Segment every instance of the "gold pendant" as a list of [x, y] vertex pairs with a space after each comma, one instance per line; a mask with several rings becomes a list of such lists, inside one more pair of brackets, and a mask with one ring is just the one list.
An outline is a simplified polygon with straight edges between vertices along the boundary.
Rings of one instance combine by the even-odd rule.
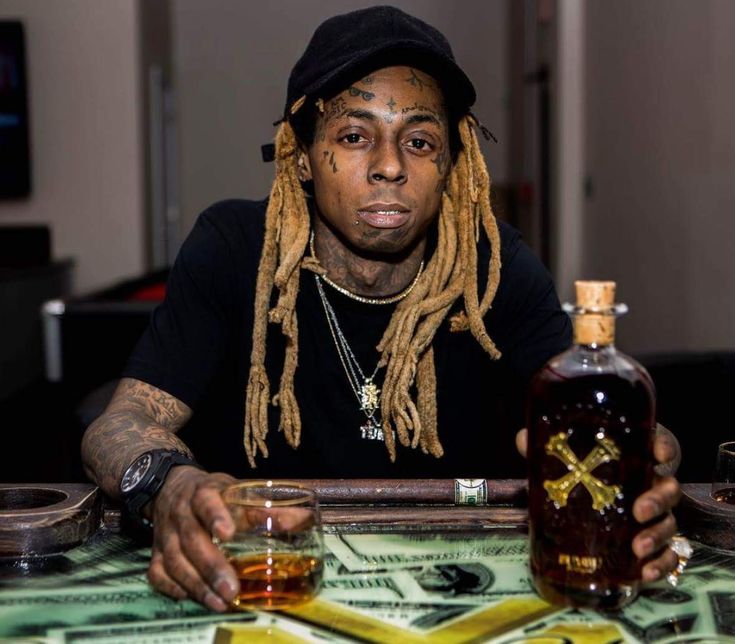
[[569, 470], [567, 474], [554, 481], [545, 481], [543, 485], [547, 492], [549, 498], [558, 507], [565, 507], [570, 494], [577, 485], [581, 483], [587, 490], [592, 498], [592, 507], [599, 511], [614, 505], [615, 499], [621, 491], [620, 486], [606, 484], [591, 473], [597, 466], [620, 458], [620, 451], [612, 440], [606, 437], [597, 438], [598, 446], [592, 449], [588, 455], [581, 462], [567, 443], [567, 436], [564, 432], [560, 432], [549, 439], [545, 447], [546, 453], [554, 456], [563, 462]]
[[369, 377], [360, 388], [360, 396], [361, 408], [369, 417], [378, 409], [380, 397], [380, 389], [372, 381]]

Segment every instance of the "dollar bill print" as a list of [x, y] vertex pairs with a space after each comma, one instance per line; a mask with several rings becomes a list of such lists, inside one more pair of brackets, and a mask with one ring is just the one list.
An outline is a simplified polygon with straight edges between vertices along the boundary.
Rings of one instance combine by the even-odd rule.
[[249, 624], [259, 622], [259, 616], [254, 613], [244, 613], [240, 615], [231, 615], [224, 619], [220, 614], [196, 617], [104, 625], [84, 626], [73, 628], [53, 629], [48, 632], [47, 640], [56, 644], [117, 644], [123, 642], [129, 642], [137, 644], [209, 644], [213, 641], [216, 629], [225, 619], [232, 623], [244, 622]]
[[244, 612], [239, 614], [221, 615], [217, 614], [202, 617], [95, 626], [52, 630], [45, 639], [48, 644], [118, 644], [124, 642], [139, 644], [208, 644], [218, 641], [228, 641], [234, 633], [246, 637], [245, 641], [252, 643], [265, 640], [274, 644], [278, 641], [298, 641], [345, 642], [349, 640], [285, 617], [271, 613]]
[[494, 561], [490, 558], [477, 561], [453, 560], [416, 565], [414, 561], [409, 568], [368, 574], [326, 575], [322, 591], [329, 597], [351, 599], [367, 598], [410, 601], [460, 600], [465, 603], [481, 604], [501, 596], [533, 593], [532, 587], [525, 562], [505, 561]]
[[4, 590], [27, 588], [32, 589], [64, 589], [74, 585], [97, 585], [112, 586], [137, 584], [147, 586], [146, 574], [150, 557], [150, 549], [137, 546], [133, 540], [120, 534], [98, 534], [81, 546], [61, 555], [46, 557], [28, 561], [0, 563], [0, 593]]
[[644, 586], [637, 601], [615, 614], [548, 606], [533, 593], [527, 563], [527, 538], [508, 530], [478, 534], [326, 534], [325, 578], [318, 599], [286, 613], [239, 613], [216, 615], [192, 601], [177, 602], [151, 591], [145, 580], [149, 551], [118, 535], [91, 541], [67, 554], [47, 570], [33, 571], [14, 580], [0, 575], [0, 638], [18, 641], [172, 644], [179, 642], [256, 642], [269, 627], [281, 635], [266, 641], [351, 641], [373, 637], [371, 641], [489, 641], [507, 644], [518, 642], [725, 642], [735, 637], [735, 557], [699, 545], [677, 589], [662, 582]]
[[129, 587], [121, 586], [113, 588], [94, 586], [53, 590], [0, 591], [0, 638], [42, 637], [50, 630], [87, 625], [129, 623], [159, 619], [179, 619], [210, 615], [209, 610], [192, 601], [177, 601], [156, 593], [147, 587], [135, 585]]
[[[479, 538], [454, 539], [442, 552], [442, 539], [393, 535], [383, 541], [385, 535], [332, 535], [328, 544], [342, 566], [332, 564], [338, 572], [359, 575], [359, 585], [333, 578], [323, 594], [358, 610], [364, 610], [383, 619], [409, 627], [442, 620], [439, 612], [452, 613], [455, 618], [472, 612], [477, 604], [488, 606], [502, 597], [532, 593], [526, 562], [527, 556], [525, 539], [516, 537], [495, 539]], [[735, 579], [732, 555], [698, 546], [694, 557], [676, 590], [664, 582], [644, 586], [637, 601], [615, 614], [599, 614], [593, 611], [557, 612], [556, 622], [614, 623], [623, 641], [640, 642], [660, 641], [686, 635], [708, 641], [733, 635], [735, 627]], [[482, 575], [475, 575], [472, 584], [457, 592], [447, 592], [441, 585], [440, 572], [465, 565], [469, 572], [478, 572], [478, 564], [486, 569]], [[392, 592], [394, 601], [370, 602], [370, 583], [381, 586], [383, 596]], [[531, 621], [516, 636], [550, 626], [548, 617], [537, 625]], [[431, 576], [438, 576], [439, 584], [419, 584], [417, 577], [433, 568]], [[411, 609], [411, 605], [422, 607], [424, 612]]]
[[485, 536], [429, 535], [419, 534], [334, 534], [325, 535], [325, 543], [329, 549], [350, 572], [372, 572], [378, 570], [400, 569], [415, 564], [421, 564], [437, 561], [476, 560], [481, 558], [526, 560], [528, 556], [527, 538], [512, 533], [490, 539]]

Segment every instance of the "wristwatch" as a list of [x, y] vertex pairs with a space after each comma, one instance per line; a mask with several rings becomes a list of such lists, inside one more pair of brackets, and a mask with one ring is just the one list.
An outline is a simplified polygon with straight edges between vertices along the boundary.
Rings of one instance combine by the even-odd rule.
[[145, 523], [149, 523], [141, 515], [142, 508], [153, 499], [160, 489], [172, 467], [179, 465], [186, 465], [199, 466], [193, 459], [182, 453], [175, 450], [165, 449], [155, 449], [146, 452], [137, 457], [124, 473], [120, 483], [120, 493], [130, 515], [135, 519]]

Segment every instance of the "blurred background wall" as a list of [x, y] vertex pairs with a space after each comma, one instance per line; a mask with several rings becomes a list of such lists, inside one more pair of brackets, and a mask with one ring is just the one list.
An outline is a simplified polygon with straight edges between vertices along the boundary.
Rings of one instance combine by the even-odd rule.
[[[395, 3], [444, 30], [478, 89], [477, 115], [498, 137], [499, 143], [484, 146], [493, 179], [511, 197], [501, 215], [517, 225], [552, 269], [563, 297], [569, 297], [573, 277], [615, 278], [632, 312], [620, 325], [621, 344], [633, 352], [732, 348], [735, 311], [732, 241], [735, 231], [735, 136], [729, 122], [735, 107], [735, 84], [731, 83], [735, 46], [728, 30], [735, 21], [735, 3], [725, 0], [619, 0], [613, 3], [600, 0], [402, 0]], [[54, 256], [75, 258], [74, 293], [85, 293], [168, 263], [152, 250], [162, 218], [169, 231], [168, 248], [175, 250], [201, 209], [217, 199], [239, 196], [259, 199], [267, 192], [274, 167], [260, 160], [260, 146], [274, 136], [271, 124], [281, 113], [288, 72], [317, 24], [329, 15], [370, 4], [353, 0], [274, 0], [263, 4], [230, 0], [63, 0], [0, 0], [0, 18], [20, 18], [26, 28], [34, 191], [28, 199], [0, 201], [0, 224], [44, 222], [52, 228]], [[167, 92], [153, 96], [150, 60], [156, 59]], [[150, 119], [156, 101], [164, 103], [165, 138]], [[547, 203], [548, 227], [539, 225], [541, 202]]]
[[[283, 114], [287, 77], [318, 24], [332, 15], [376, 4], [357, 0], [282, 0], [262, 3], [236, 2], [229, 0], [174, 0], [171, 4], [175, 38], [175, 79], [179, 100], [181, 201], [184, 225], [190, 227], [197, 213], [214, 201], [230, 196], [247, 196], [256, 200], [269, 194], [274, 166], [262, 162], [260, 146], [273, 140], [275, 129], [271, 124]], [[450, 41], [461, 64], [475, 81], [480, 99], [477, 106], [477, 116], [503, 139], [501, 132], [507, 129], [507, 1], [465, 0], [457, 4], [439, 0], [399, 0], [393, 4], [441, 28]], [[506, 164], [502, 146], [488, 147], [496, 180], [506, 180]]]
[[584, 204], [584, 274], [618, 279], [622, 298], [631, 306], [631, 314], [620, 322], [621, 341], [637, 352], [718, 349], [735, 346], [735, 87], [735, 39], [731, 36], [735, 18], [735, 3], [728, 0], [595, 1], [586, 3], [585, 35], [586, 39], [585, 140], [587, 195]]
[[25, 26], [32, 170], [32, 192], [29, 198], [0, 202], [0, 225], [44, 223], [51, 227], [54, 257], [74, 257], [76, 264], [74, 288], [79, 292], [101, 287], [120, 277], [140, 274], [145, 268], [143, 136], [139, 60], [139, 4], [131, 1], [99, 2], [95, 0], [0, 0], [0, 19], [20, 19]]

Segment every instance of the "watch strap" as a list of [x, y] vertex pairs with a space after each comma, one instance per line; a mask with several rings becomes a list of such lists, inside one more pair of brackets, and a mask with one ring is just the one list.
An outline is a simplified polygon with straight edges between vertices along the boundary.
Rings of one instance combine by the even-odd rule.
[[130, 494], [123, 498], [128, 511], [134, 519], [146, 523], [141, 514], [143, 507], [152, 501], [161, 488], [172, 467], [179, 465], [190, 465], [196, 467], [200, 467], [193, 459], [179, 451], [166, 449], [157, 449], [147, 452], [153, 459], [150, 469], [137, 489], [132, 490]]

